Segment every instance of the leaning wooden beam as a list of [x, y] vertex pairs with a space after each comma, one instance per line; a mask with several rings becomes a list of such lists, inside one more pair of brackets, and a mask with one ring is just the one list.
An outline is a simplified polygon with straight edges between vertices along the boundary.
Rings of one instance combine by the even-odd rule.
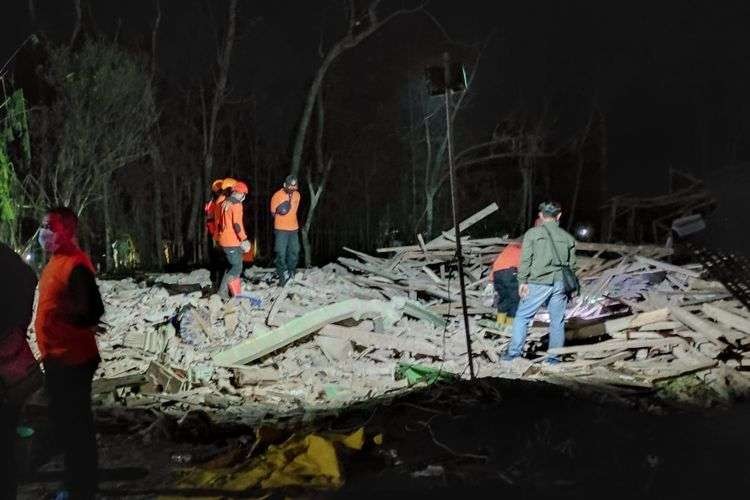
[[[498, 210], [500, 209], [497, 204], [493, 202], [493, 203], [461, 222], [458, 227], [459, 233], [464, 231], [470, 227]], [[446, 237], [442, 235], [426, 243], [425, 246], [429, 250], [433, 245], [446, 242]], [[445, 233], [453, 235], [455, 234], [455, 227], [454, 227], [444, 232]]]
[[253, 337], [233, 347], [213, 355], [214, 364], [225, 366], [230, 365], [242, 365], [261, 358], [296, 341], [321, 329], [323, 326], [350, 318], [358, 319], [380, 317], [386, 319], [388, 324], [393, 324], [401, 318], [401, 313], [393, 304], [378, 300], [349, 299], [345, 301], [329, 305], [315, 310], [292, 320], [277, 328], [257, 337]]
[[350, 341], [365, 347], [372, 347], [388, 349], [393, 349], [402, 352], [410, 352], [414, 354], [420, 354], [440, 358], [442, 357], [442, 351], [439, 347], [423, 341], [403, 339], [389, 334], [382, 333], [380, 334], [357, 328], [344, 327], [331, 324], [322, 328], [319, 333], [320, 336], [329, 337]]

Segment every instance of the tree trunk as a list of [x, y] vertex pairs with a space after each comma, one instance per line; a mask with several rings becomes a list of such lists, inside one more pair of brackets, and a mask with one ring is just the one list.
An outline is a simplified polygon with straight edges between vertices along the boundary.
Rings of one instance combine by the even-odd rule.
[[73, 0], [76, 17], [73, 31], [70, 42], [70, 46], [73, 46], [81, 30], [82, 22], [82, 13], [81, 0]]
[[291, 174], [297, 176], [300, 170], [308, 131], [314, 107], [319, 93], [328, 70], [332, 64], [342, 53], [355, 47], [368, 38], [397, 16], [422, 10], [421, 6], [411, 10], [401, 9], [391, 14], [382, 20], [378, 20], [375, 11], [381, 0], [371, 0], [368, 8], [370, 24], [367, 28], [353, 36], [354, 23], [358, 21], [354, 16], [350, 16], [350, 23], [349, 32], [334, 44], [323, 59], [310, 86], [295, 137], [291, 162]]
[[433, 236], [434, 210], [434, 202], [435, 192], [430, 190], [426, 191], [425, 210], [425, 234], [431, 239]]
[[105, 254], [106, 258], [105, 263], [105, 269], [107, 272], [111, 271], [113, 267], [112, 244], [112, 225], [110, 205], [110, 176], [105, 174], [101, 175], [103, 215], [105, 239]]
[[164, 266], [163, 246], [163, 222], [164, 218], [163, 213], [162, 173], [161, 156], [157, 145], [152, 138], [152, 153], [151, 157], [153, 172], [153, 215], [152, 219], [154, 224], [153, 240], [155, 254], [154, 259], [154, 263], [159, 270]]
[[[223, 48], [218, 51], [217, 58], [218, 73], [216, 77], [210, 112], [210, 117], [207, 124], [208, 129], [206, 131], [206, 122], [204, 114], [204, 149], [203, 176], [205, 185], [211, 184], [213, 176], [214, 148], [217, 132], [218, 115], [225, 101], [225, 95], [232, 52], [236, 34], [237, 0], [230, 0], [228, 11], [227, 25]], [[208, 251], [208, 238], [203, 230], [198, 239], [202, 250]], [[202, 199], [203, 188], [198, 193], [198, 201]]]

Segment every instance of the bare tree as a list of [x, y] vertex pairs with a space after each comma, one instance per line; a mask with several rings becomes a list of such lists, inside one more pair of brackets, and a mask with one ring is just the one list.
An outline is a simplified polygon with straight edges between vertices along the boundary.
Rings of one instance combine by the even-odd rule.
[[55, 156], [44, 185], [38, 185], [38, 191], [44, 195], [49, 203], [69, 206], [81, 214], [92, 202], [101, 201], [108, 261], [111, 261], [112, 226], [111, 221], [111, 178], [113, 173], [149, 154], [148, 135], [157, 118], [148, 74], [140, 64], [116, 46], [103, 42], [88, 42], [74, 53], [68, 46], [51, 51], [49, 79], [60, 97], [54, 105], [54, 115], [61, 117], [60, 132]]
[[403, 15], [423, 11], [424, 4], [412, 9], [400, 9], [381, 19], [377, 12], [381, 0], [371, 0], [368, 6], [366, 14], [360, 14], [356, 9], [354, 0], [349, 2], [349, 9], [348, 28], [346, 34], [331, 46], [323, 58], [314, 78], [308, 90], [302, 114], [295, 137], [291, 162], [291, 171], [292, 175], [298, 175], [301, 168], [308, 130], [315, 106], [327, 72], [334, 62], [344, 53], [356, 47], [386, 25], [392, 20]]
[[[317, 116], [318, 116], [315, 151], [316, 149], [317, 176], [313, 176], [313, 170], [308, 166], [306, 179], [310, 197], [308, 205], [308, 209], [305, 223], [301, 229], [301, 233], [304, 256], [304, 262], [306, 267], [310, 267], [312, 260], [312, 251], [309, 236], [310, 231], [321, 196], [325, 189], [333, 164], [333, 158], [329, 157], [326, 161], [324, 157], [323, 142], [325, 119], [325, 112], [322, 94], [319, 94], [317, 102]], [[314, 179], [319, 176], [319, 181]]]
[[[214, 85], [210, 108], [206, 109], [203, 93], [201, 89], [201, 97], [203, 116], [203, 185], [207, 186], [211, 181], [213, 174], [215, 143], [217, 135], [217, 126], [219, 113], [225, 103], [227, 83], [231, 61], [232, 52], [236, 37], [237, 15], [237, 0], [229, 0], [226, 27], [222, 47], [217, 47], [216, 60], [216, 71], [214, 77]], [[206, 234], [201, 232], [201, 246], [205, 247], [207, 243]]]
[[[154, 256], [157, 267], [161, 268], [164, 262], [163, 249], [163, 208], [162, 177], [163, 167], [160, 147], [159, 142], [160, 131], [158, 123], [150, 137], [150, 156], [154, 181], [153, 200], [154, 211], [153, 215], [154, 233]], [[151, 71], [150, 76], [152, 87], [155, 85], [157, 70], [157, 55], [158, 33], [162, 15], [161, 4], [161, 0], [156, 0], [155, 5], [156, 13], [152, 29], [151, 44]]]

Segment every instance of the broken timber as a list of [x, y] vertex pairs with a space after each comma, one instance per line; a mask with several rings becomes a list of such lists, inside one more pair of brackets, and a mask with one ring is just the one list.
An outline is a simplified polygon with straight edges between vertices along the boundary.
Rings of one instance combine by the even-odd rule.
[[231, 348], [214, 355], [213, 359], [216, 364], [226, 366], [246, 364], [269, 354], [321, 329], [323, 326], [350, 318], [359, 319], [382, 317], [391, 325], [400, 319], [401, 314], [393, 304], [377, 300], [350, 299], [323, 307], [287, 322], [279, 328], [249, 339]]

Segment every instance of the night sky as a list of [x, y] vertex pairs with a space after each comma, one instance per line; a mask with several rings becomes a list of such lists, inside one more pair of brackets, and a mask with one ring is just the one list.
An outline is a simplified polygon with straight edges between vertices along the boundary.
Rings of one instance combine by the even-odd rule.
[[[750, 3], [737, 1], [600, 2], [594, 0], [505, 2], [432, 0], [429, 9], [454, 39], [469, 43], [481, 42], [494, 32], [482, 57], [471, 103], [458, 124], [468, 137], [486, 140], [502, 113], [518, 109], [539, 110], [546, 107], [556, 116], [562, 133], [581, 127], [594, 103], [608, 116], [610, 192], [658, 193], [665, 191], [668, 165], [695, 173], [716, 183], [726, 165], [739, 164], [750, 158], [750, 31]], [[240, 39], [233, 58], [230, 81], [232, 96], [257, 96], [257, 121], [264, 141], [289, 146], [291, 133], [301, 110], [304, 93], [317, 65], [317, 51], [322, 25], [331, 39], [335, 22], [344, 20], [346, 2], [240, 1]], [[426, 18], [418, 14], [400, 19], [338, 64], [328, 84], [327, 94], [350, 100], [352, 115], [371, 113], [374, 108], [395, 101], [409, 80], [407, 74], [423, 67], [422, 54], [439, 54], [442, 36]], [[163, 78], [186, 83], [206, 77], [214, 48], [214, 29], [224, 21], [225, 1], [162, 0], [163, 17], [159, 43]], [[96, 0], [92, 1], [97, 30], [112, 37], [119, 22], [122, 40], [138, 40], [147, 47], [154, 10], [151, 0], [127, 2]], [[5, 26], [0, 35], [0, 54], [4, 61], [30, 31], [27, 1], [9, 0], [4, 10]], [[40, 27], [52, 37], [69, 37], [74, 15], [71, 1], [39, 0], [37, 7]], [[390, 9], [409, 2], [385, 0], [381, 9]], [[347, 128], [364, 127], [354, 119]], [[737, 195], [736, 180], [730, 190]]]

